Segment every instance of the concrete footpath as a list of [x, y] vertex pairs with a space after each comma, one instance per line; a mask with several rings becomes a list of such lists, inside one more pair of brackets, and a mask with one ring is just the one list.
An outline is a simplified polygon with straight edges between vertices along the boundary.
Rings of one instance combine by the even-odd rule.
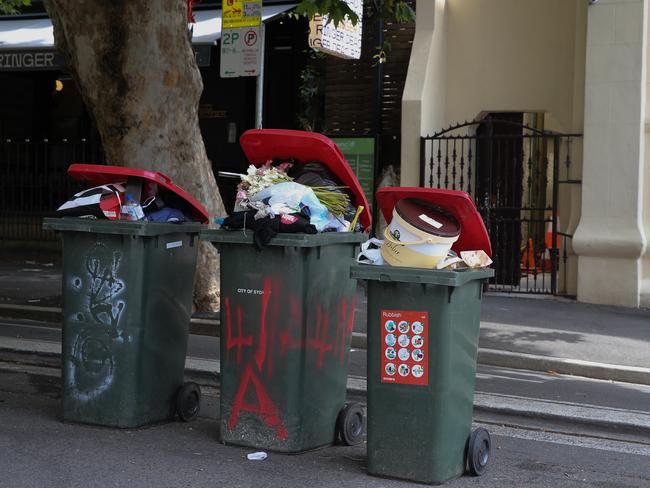
[[[503, 295], [486, 293], [483, 299], [479, 356], [479, 363], [483, 364], [575, 375], [593, 378], [650, 385], [650, 310], [641, 310], [584, 304], [566, 299], [550, 297], [527, 297], [520, 295]], [[24, 319], [60, 327], [62, 321], [61, 312], [60, 270], [54, 265], [28, 263], [1, 266], [0, 272], [0, 319]], [[366, 348], [366, 301], [364, 288], [359, 286], [353, 343], [354, 348]], [[219, 314], [195, 314], [192, 320], [192, 333], [218, 335]]]

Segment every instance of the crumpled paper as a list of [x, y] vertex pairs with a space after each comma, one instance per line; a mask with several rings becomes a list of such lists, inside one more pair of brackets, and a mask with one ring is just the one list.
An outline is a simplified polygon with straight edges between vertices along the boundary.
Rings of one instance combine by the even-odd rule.
[[444, 260], [440, 261], [436, 267], [436, 269], [458, 269], [481, 268], [485, 268], [491, 265], [493, 261], [483, 250], [476, 250], [472, 251], [461, 251], [460, 256], [452, 251]]

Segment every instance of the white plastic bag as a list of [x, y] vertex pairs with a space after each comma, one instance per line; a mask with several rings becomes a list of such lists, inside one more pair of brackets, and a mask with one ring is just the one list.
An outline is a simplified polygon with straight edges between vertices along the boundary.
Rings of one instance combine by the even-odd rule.
[[381, 248], [384, 241], [376, 238], [372, 238], [361, 244], [361, 251], [355, 260], [361, 264], [382, 265], [385, 263], [381, 254]]
[[318, 232], [321, 232], [329, 227], [330, 222], [328, 209], [324, 206], [316, 196], [310, 187], [293, 182], [283, 182], [266, 188], [256, 193], [251, 199], [251, 201], [260, 201], [268, 199], [268, 205], [275, 209], [280, 208], [292, 211], [287, 213], [296, 213], [301, 211], [303, 207], [308, 207], [309, 211], [310, 223], [315, 226]]

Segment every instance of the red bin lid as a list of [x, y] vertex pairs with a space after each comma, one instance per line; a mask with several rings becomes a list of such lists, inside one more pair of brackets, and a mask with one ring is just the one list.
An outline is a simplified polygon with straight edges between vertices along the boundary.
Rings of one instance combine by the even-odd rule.
[[95, 186], [123, 181], [129, 177], [136, 177], [141, 178], [147, 181], [156, 183], [162, 188], [168, 191], [175, 193], [188, 203], [192, 211], [193, 217], [204, 223], [209, 223], [209, 215], [206, 209], [196, 200], [184, 190], [174, 184], [168, 176], [160, 172], [146, 170], [126, 167], [88, 164], [72, 164], [68, 170], [69, 176], [78, 181], [87, 181], [90, 185]]
[[451, 249], [457, 252], [473, 250], [484, 250], [490, 257], [492, 254], [491, 243], [484, 223], [473, 201], [466, 192], [454, 190], [433, 189], [413, 187], [385, 187], [377, 191], [376, 195], [377, 203], [384, 217], [389, 224], [392, 220], [393, 210], [398, 201], [407, 198], [421, 200], [438, 206], [452, 214], [460, 225], [460, 236]]
[[356, 176], [345, 159], [339, 147], [330, 139], [322, 134], [304, 131], [277, 129], [252, 129], [243, 133], [240, 139], [240, 144], [249, 162], [256, 166], [260, 166], [273, 159], [292, 159], [299, 163], [304, 163], [316, 160], [322, 162], [344, 185], [349, 187], [356, 199], [356, 206], [362, 205], [364, 209], [360, 216], [359, 221], [364, 229], [369, 229], [371, 225], [371, 214], [367, 199]]

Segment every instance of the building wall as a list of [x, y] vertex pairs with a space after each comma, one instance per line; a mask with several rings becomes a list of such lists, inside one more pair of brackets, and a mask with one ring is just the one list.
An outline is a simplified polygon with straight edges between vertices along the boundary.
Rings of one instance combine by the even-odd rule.
[[444, 0], [418, 0], [416, 6], [417, 15], [416, 30], [402, 100], [401, 185], [406, 186], [419, 186], [420, 170], [419, 164], [420, 152], [420, 137], [436, 130], [444, 125], [446, 109], [446, 7], [448, 2]]
[[582, 125], [582, 115], [575, 116], [573, 101], [576, 96], [574, 81], [576, 74], [575, 57], [581, 55], [575, 37], [578, 7], [585, 8], [586, 2], [581, 0], [455, 0], [447, 2], [447, 109], [445, 119], [447, 124], [462, 120], [472, 120], [482, 112], [518, 111], [523, 112], [543, 112], [547, 121], [552, 121], [553, 128], [565, 132], [580, 130]]
[[[582, 133], [584, 117], [584, 82], [587, 2], [583, 0], [422, 0], [417, 2], [417, 22], [415, 39], [403, 101], [401, 184], [405, 186], [418, 186], [420, 182], [420, 136], [432, 134], [458, 122], [475, 119], [488, 112], [531, 112], [544, 113], [544, 128], [567, 133]], [[581, 198], [580, 185], [562, 185], [559, 198], [561, 230], [571, 235], [579, 222]], [[560, 284], [570, 294], [576, 294], [577, 280], [576, 276], [577, 260], [571, 251], [569, 242], [569, 258], [567, 264], [566, 283]], [[571, 179], [579, 180], [581, 173], [581, 148], [576, 144], [572, 154]]]
[[[650, 308], [650, 95], [650, 77], [646, 73], [645, 82], [645, 105], [643, 129], [644, 151], [643, 164], [644, 166], [642, 172], [643, 176], [642, 207], [642, 228], [645, 232], [646, 244], [646, 249], [641, 261], [641, 275], [640, 306]], [[646, 52], [645, 50], [646, 72], [650, 64], [650, 13], [646, 13], [645, 26], [646, 30], [645, 39]]]
[[486, 112], [541, 112], [545, 114], [546, 128], [566, 132], [581, 132], [583, 124], [584, 74], [584, 45], [587, 3], [582, 0], [422, 0], [417, 3], [418, 16], [415, 39], [403, 101], [402, 185], [419, 185], [419, 137], [435, 132], [459, 121], [472, 120]]

